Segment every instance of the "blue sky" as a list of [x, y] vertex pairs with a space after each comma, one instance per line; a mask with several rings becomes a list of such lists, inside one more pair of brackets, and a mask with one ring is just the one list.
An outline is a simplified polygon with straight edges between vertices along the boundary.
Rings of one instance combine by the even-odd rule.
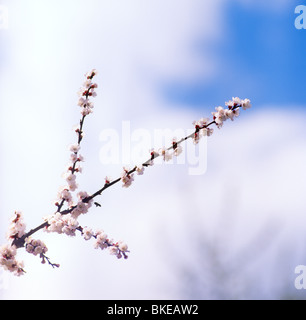
[[[257, 8], [253, 6], [242, 6], [241, 3], [228, 2], [225, 16], [220, 17], [226, 20], [223, 30], [225, 35], [220, 43], [212, 46], [212, 50], [218, 57], [221, 66], [213, 78], [208, 82], [200, 79], [194, 83], [179, 80], [167, 81], [161, 89], [168, 101], [184, 102], [192, 106], [199, 107], [206, 105], [214, 105], [216, 98], [222, 101], [233, 95], [250, 97], [257, 106], [269, 104], [280, 108], [287, 104], [296, 105], [303, 105], [306, 99], [305, 80], [306, 58], [306, 30], [296, 30], [294, 23], [297, 16], [294, 12], [295, 7], [302, 1], [291, 1], [289, 6], [279, 12], [272, 9], [264, 11], [262, 7]], [[201, 52], [201, 40], [199, 39], [198, 48]], [[206, 42], [202, 46], [207, 46]]]

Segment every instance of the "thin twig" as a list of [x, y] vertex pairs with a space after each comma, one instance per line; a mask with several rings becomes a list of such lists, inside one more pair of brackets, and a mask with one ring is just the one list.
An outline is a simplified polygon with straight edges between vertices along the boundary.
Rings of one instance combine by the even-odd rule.
[[[91, 195], [81, 200], [85, 203], [87, 203], [98, 196], [99, 196], [107, 189], [121, 181], [121, 178], [118, 178], [106, 184], [103, 187]], [[178, 141], [167, 149], [168, 151], [173, 150], [179, 145], [183, 142], [193, 137], [197, 133], [201, 130], [207, 128], [216, 123], [214, 120], [206, 125], [196, 128], [194, 132], [183, 138]], [[40, 230], [48, 226], [48, 222], [46, 222], [33, 229], [20, 238], [15, 240], [13, 243], [18, 248], [23, 247], [25, 238], [30, 236]], [[141, 165], [146, 167], [150, 166], [151, 161], [160, 157], [160, 154], [152, 153], [151, 157]], [[68, 209], [60, 211], [56, 211], [62, 215], [66, 215], [71, 213], [77, 206], [75, 205]], [[136, 166], [128, 172], [129, 175], [135, 172], [138, 166]], [[231, 109], [233, 110], [240, 108], [242, 106], [238, 105], [234, 107]], [[81, 127], [83, 126], [84, 120], [84, 116], [81, 122]]]

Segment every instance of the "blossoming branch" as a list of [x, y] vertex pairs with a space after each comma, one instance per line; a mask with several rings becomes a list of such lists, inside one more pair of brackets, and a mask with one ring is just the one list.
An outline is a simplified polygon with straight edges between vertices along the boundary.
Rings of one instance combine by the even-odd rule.
[[121, 176], [114, 180], [106, 177], [103, 185], [100, 189], [93, 193], [78, 190], [77, 177], [82, 171], [81, 163], [85, 160], [80, 153], [83, 136], [83, 129], [86, 117], [93, 112], [94, 105], [91, 99], [96, 96], [95, 89], [99, 86], [92, 81], [98, 72], [94, 69], [85, 75], [85, 82], [78, 93], [79, 97], [78, 104], [81, 110], [81, 120], [74, 130], [77, 136], [76, 143], [69, 146], [70, 153], [70, 163], [63, 177], [66, 182], [65, 186], [59, 189], [57, 199], [54, 204], [56, 208], [54, 213], [43, 218], [43, 223], [33, 229], [26, 231], [26, 226], [21, 212], [15, 212], [11, 219], [7, 235], [8, 243], [0, 247], [0, 266], [18, 276], [25, 273], [23, 262], [16, 259], [17, 249], [24, 248], [29, 253], [39, 257], [43, 264], [47, 263], [54, 268], [60, 265], [52, 262], [46, 255], [48, 248], [41, 240], [33, 239], [32, 235], [41, 230], [54, 233], [63, 234], [73, 237], [78, 233], [87, 241], [94, 238], [94, 249], [108, 249], [110, 253], [118, 258], [128, 258], [128, 246], [122, 241], [113, 241], [102, 229], [94, 230], [89, 227], [79, 225], [78, 216], [88, 213], [93, 204], [97, 207], [101, 205], [93, 200], [100, 195], [107, 189], [120, 181], [125, 189], [133, 183], [135, 173], [142, 176], [146, 168], [154, 165], [154, 160], [160, 156], [165, 162], [182, 154], [182, 143], [191, 138], [196, 145], [203, 136], [211, 136], [214, 129], [210, 127], [215, 124], [219, 129], [228, 118], [232, 120], [239, 116], [240, 109], [246, 110], [251, 107], [249, 98], [242, 100], [237, 97], [225, 103], [226, 108], [219, 106], [212, 113], [213, 119], [203, 118], [194, 122], [194, 132], [178, 141], [175, 137], [169, 147], [163, 147], [158, 150], [152, 149], [147, 161], [130, 169], [124, 166]]

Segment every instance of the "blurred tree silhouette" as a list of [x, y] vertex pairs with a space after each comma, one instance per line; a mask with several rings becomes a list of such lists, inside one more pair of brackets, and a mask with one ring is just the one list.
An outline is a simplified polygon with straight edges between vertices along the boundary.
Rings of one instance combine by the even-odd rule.
[[[179, 298], [192, 300], [219, 299], [306, 299], [306, 290], [297, 290], [294, 285], [294, 281], [297, 276], [294, 272], [295, 266], [305, 261], [305, 247], [302, 243], [302, 248], [297, 246], [299, 242], [296, 238], [292, 238], [292, 242], [288, 242], [283, 226], [280, 221], [275, 221], [269, 218], [257, 232], [250, 230], [250, 239], [244, 239], [242, 234], [236, 227], [239, 218], [234, 200], [230, 207], [226, 206], [222, 209], [212, 230], [201, 222], [190, 221], [190, 215], [185, 215], [184, 221], [185, 231], [184, 237], [187, 241], [190, 249], [188, 253], [183, 249], [171, 256], [171, 263], [178, 283]], [[188, 212], [199, 210], [196, 208], [189, 208]], [[224, 198], [223, 203], [229, 203]]]

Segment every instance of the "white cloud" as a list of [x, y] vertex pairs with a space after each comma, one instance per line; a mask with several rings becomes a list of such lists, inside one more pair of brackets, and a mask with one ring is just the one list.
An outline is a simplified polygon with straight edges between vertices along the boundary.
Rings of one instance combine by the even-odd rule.
[[[206, 266], [197, 264], [197, 260], [206, 252], [210, 242], [221, 245], [222, 259], [235, 256], [254, 246], [260, 251], [265, 247], [272, 248], [267, 258], [264, 253], [248, 252], [250, 262], [243, 261], [244, 272], [250, 268], [259, 288], [259, 297], [277, 296], [278, 292], [261, 275], [261, 268], [265, 268], [265, 274], [275, 275], [273, 270], [278, 263], [277, 258], [286, 254], [283, 244], [287, 243], [293, 256], [289, 263], [294, 264], [303, 244], [301, 240], [304, 230], [306, 204], [303, 196], [306, 185], [304, 165], [306, 160], [305, 135], [302, 130], [306, 115], [300, 114], [300, 120], [290, 123], [290, 113], [276, 112], [268, 107], [257, 112], [256, 107], [242, 113], [241, 117], [233, 122], [228, 122], [210, 138], [208, 146], [208, 172], [202, 176], [189, 176], [186, 165], [158, 166], [148, 169], [144, 176], [137, 177], [133, 186], [125, 191], [119, 185], [106, 192], [100, 199], [103, 208], [92, 211], [91, 215], [82, 218], [82, 223], [103, 227], [113, 238], [126, 240], [131, 248], [130, 260], [118, 261], [106, 253], [95, 251], [90, 242], [64, 237], [42, 235], [49, 247], [49, 256], [62, 265], [58, 271], [39, 264], [37, 259], [24, 256], [28, 272], [24, 279], [12, 279], [6, 297], [23, 297], [23, 293], [15, 291], [21, 286], [32, 289], [27, 292], [27, 297], [127, 299], [189, 298], [183, 292], [177, 291], [184, 279], [179, 275], [181, 263], [189, 259], [190, 270], [199, 277], [197, 269], [207, 272]], [[180, 125], [195, 116], [194, 112], [177, 111], [172, 114], [166, 112], [164, 116], [169, 119], [176, 116]], [[86, 169], [87, 176], [93, 177], [99, 164], [95, 161], [95, 167]], [[294, 275], [278, 266], [282, 277], [289, 279]], [[277, 237], [269, 237], [271, 223], [278, 230]], [[95, 180], [86, 178], [89, 190], [99, 183]], [[256, 270], [252, 269], [252, 259], [261, 261]], [[208, 286], [216, 290], [218, 284], [208, 281]], [[53, 288], [54, 281], [58, 283], [59, 288]], [[156, 124], [159, 118], [154, 116], [153, 120]], [[204, 243], [199, 252], [200, 240]], [[271, 244], [263, 244], [266, 238]], [[248, 295], [257, 295], [255, 290]], [[45, 291], [41, 292], [41, 282]], [[267, 285], [265, 293], [261, 290]], [[241, 274], [240, 279], [247, 279]]]

